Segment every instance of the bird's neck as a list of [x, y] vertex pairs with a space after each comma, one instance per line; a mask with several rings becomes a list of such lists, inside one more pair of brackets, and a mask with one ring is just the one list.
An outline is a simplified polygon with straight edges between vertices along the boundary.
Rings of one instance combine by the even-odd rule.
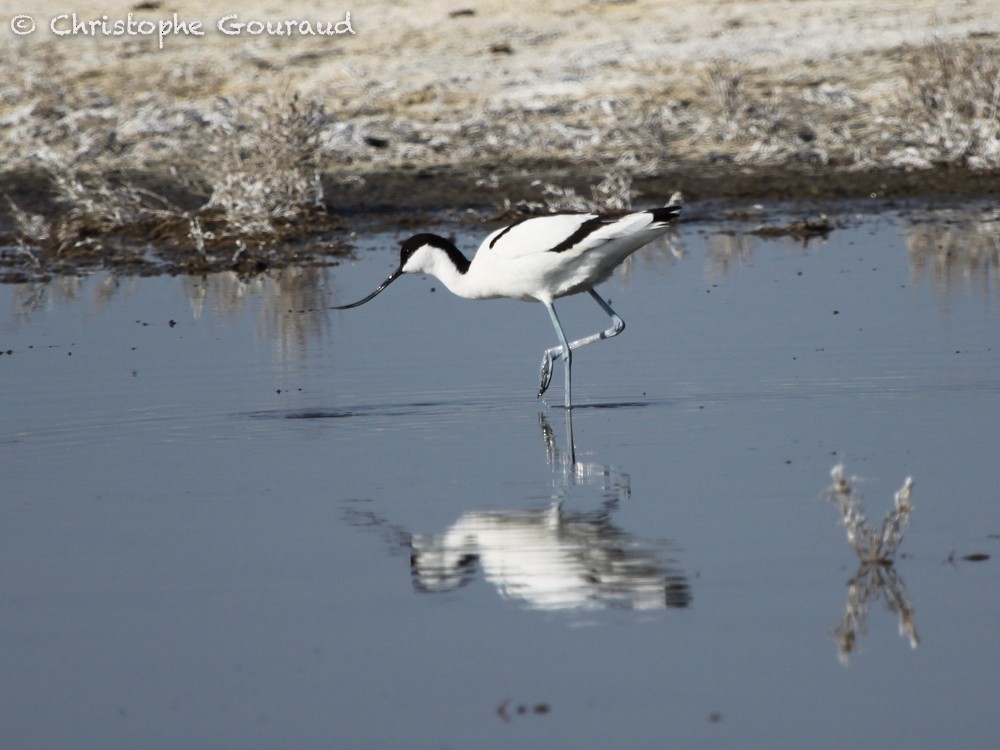
[[468, 298], [474, 298], [478, 296], [475, 291], [469, 274], [470, 262], [457, 248], [452, 247], [447, 249], [437, 248], [424, 260], [419, 271], [434, 276], [440, 281], [455, 295]]

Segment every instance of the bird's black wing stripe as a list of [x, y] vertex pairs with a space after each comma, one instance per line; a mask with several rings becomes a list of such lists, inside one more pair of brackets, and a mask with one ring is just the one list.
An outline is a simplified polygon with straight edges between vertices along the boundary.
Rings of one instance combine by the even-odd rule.
[[577, 230], [557, 245], [549, 249], [549, 252], [562, 252], [570, 249], [574, 247], [591, 234], [606, 225], [615, 221], [617, 217], [596, 216], [585, 221], [579, 226]]

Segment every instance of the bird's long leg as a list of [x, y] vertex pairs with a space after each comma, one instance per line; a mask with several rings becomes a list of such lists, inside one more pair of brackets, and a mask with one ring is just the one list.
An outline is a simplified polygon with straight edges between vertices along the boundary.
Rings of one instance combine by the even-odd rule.
[[562, 346], [548, 349], [544, 354], [541, 369], [541, 381], [538, 398], [546, 391], [551, 381], [552, 365], [556, 358], [560, 356], [565, 360], [565, 405], [567, 409], [571, 409], [571, 374], [572, 348], [566, 337], [552, 303], [544, 302], [549, 313], [558, 337]]
[[611, 319], [613, 325], [606, 330], [580, 339], [570, 343], [572, 349], [578, 348], [597, 341], [613, 337], [621, 333], [625, 327], [625, 322], [607, 303], [600, 295], [597, 291], [592, 288], [587, 291], [591, 296]]
[[[612, 323], [611, 327], [604, 331], [587, 336], [567, 344], [563, 333], [551, 305], [548, 306], [560, 337], [561, 345], [549, 349], [544, 352], [541, 368], [541, 383], [538, 395], [540, 397], [547, 389], [551, 379], [553, 363], [561, 357], [565, 358], [564, 353], [598, 341], [616, 336], [624, 330], [625, 322], [594, 289], [589, 289], [589, 293], [592, 297], [611, 319]], [[567, 358], [567, 370], [569, 370], [569, 362]]]

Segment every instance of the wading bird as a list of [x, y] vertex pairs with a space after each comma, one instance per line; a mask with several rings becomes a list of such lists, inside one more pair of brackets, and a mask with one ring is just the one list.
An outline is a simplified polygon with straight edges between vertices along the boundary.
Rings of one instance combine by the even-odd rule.
[[[449, 239], [427, 233], [418, 234], [402, 242], [400, 266], [369, 295], [356, 302], [330, 309], [349, 309], [368, 302], [404, 273], [428, 274], [437, 278], [454, 294], [469, 299], [507, 298], [542, 303], [547, 309], [561, 344], [544, 351], [538, 397], [542, 396], [550, 384], [554, 362], [561, 358], [565, 364], [565, 408], [572, 408], [571, 385], [572, 350], [617, 335], [624, 329], [625, 323], [593, 287], [608, 279], [615, 268], [633, 253], [665, 233], [680, 211], [681, 197], [676, 193], [665, 207], [614, 215], [590, 213], [565, 214], [528, 218], [495, 231], [484, 240], [470, 262]], [[611, 327], [604, 331], [569, 342], [553, 306], [556, 299], [586, 291], [611, 319]]]

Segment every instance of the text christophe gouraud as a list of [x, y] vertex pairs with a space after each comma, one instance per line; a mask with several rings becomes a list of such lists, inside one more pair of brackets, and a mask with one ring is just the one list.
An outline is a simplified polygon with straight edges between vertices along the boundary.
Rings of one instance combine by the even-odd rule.
[[63, 13], [44, 19], [29, 14], [15, 14], [9, 22], [10, 31], [17, 36], [28, 36], [45, 27], [55, 37], [157, 37], [159, 49], [163, 49], [168, 37], [200, 37], [211, 31], [234, 37], [281, 36], [293, 37], [332, 36], [356, 33], [352, 25], [351, 14], [348, 10], [339, 21], [294, 19], [267, 20], [243, 18], [237, 13], [228, 13], [211, 22], [182, 19], [177, 12], [161, 19], [137, 18], [130, 12], [125, 17], [113, 18], [105, 14], [95, 18], [84, 18], [75, 13]]

